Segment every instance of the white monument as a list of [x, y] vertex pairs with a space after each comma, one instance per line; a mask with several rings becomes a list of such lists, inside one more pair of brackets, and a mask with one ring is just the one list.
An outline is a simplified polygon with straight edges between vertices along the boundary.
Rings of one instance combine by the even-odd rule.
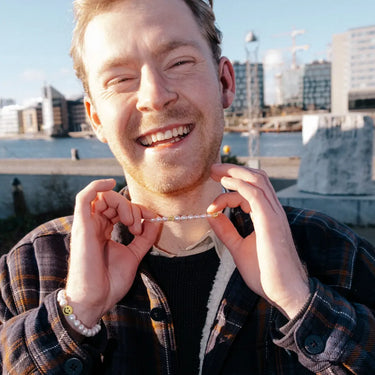
[[297, 188], [305, 192], [329, 195], [366, 195], [374, 193], [372, 179], [373, 141], [373, 121], [371, 117], [360, 114], [350, 114], [345, 116], [323, 115], [307, 115], [303, 117], [303, 137], [304, 149], [301, 159]]
[[303, 135], [304, 149], [301, 160], [297, 184], [277, 192], [281, 204], [306, 208], [323, 212], [346, 224], [361, 226], [375, 225], [375, 183], [372, 179], [372, 172], [374, 125], [372, 118], [364, 114], [356, 113], [351, 113], [345, 116], [323, 115], [305, 115], [303, 121]]

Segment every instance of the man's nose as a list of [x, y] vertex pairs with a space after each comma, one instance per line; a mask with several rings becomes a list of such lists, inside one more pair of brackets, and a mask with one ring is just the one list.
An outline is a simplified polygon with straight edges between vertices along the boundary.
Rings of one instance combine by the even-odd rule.
[[167, 78], [163, 76], [163, 74], [155, 69], [144, 67], [141, 72], [141, 78], [138, 92], [137, 105], [137, 109], [142, 112], [157, 111], [161, 110], [178, 99], [178, 95]]

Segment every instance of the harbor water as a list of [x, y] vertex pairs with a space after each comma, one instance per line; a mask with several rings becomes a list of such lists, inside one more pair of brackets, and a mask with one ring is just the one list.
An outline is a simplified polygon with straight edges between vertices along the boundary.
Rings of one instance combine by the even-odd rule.
[[[84, 159], [93, 158], [109, 158], [113, 157], [107, 145], [100, 142], [95, 138], [49, 138], [45, 139], [0, 139], [0, 159], [8, 159], [67, 158], [71, 158], [71, 149], [77, 149], [80, 158]], [[302, 142], [302, 135], [299, 131], [294, 133], [261, 133], [259, 145], [260, 147], [260, 156], [284, 157], [301, 156], [303, 147]], [[223, 140], [222, 146], [229, 145], [231, 149], [231, 154], [242, 157], [249, 156], [248, 144], [249, 140], [246, 133], [233, 133], [225, 133]]]

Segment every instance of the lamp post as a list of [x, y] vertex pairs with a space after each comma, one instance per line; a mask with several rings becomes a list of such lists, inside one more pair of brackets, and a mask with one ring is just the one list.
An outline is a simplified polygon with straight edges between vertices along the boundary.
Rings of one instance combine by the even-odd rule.
[[[247, 113], [248, 119], [249, 141], [249, 154], [250, 158], [259, 156], [259, 125], [256, 121], [256, 119], [259, 115], [259, 93], [258, 70], [258, 38], [253, 32], [249, 32], [245, 38], [246, 64], [247, 100]], [[250, 48], [251, 45], [255, 46], [251, 51]]]
[[24, 195], [22, 186], [20, 181], [18, 178], [14, 178], [12, 183], [13, 191], [12, 193], [13, 197], [13, 202], [14, 212], [16, 216], [16, 217], [23, 218], [27, 212], [27, 209]]

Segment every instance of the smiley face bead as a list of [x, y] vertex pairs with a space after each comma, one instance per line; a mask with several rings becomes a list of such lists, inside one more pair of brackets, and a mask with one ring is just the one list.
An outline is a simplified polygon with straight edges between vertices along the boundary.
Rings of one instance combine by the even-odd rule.
[[67, 306], [64, 306], [62, 310], [64, 315], [68, 316], [72, 314], [73, 314], [73, 308], [69, 305], [65, 305]]

